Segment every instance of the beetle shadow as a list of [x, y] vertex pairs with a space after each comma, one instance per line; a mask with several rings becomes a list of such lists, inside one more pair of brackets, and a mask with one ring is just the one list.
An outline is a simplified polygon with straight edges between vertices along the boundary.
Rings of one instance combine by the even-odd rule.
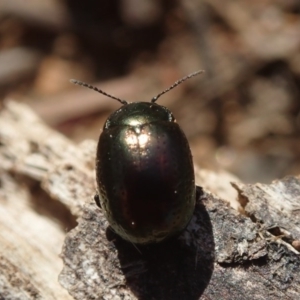
[[185, 230], [180, 236], [158, 244], [144, 246], [138, 245], [134, 245], [122, 239], [110, 230], [107, 230], [107, 237], [114, 243], [117, 250], [121, 268], [125, 276], [127, 285], [139, 300], [157, 299], [172, 300], [181, 299], [186, 299], [190, 300], [199, 299], [208, 285], [213, 272], [214, 258], [214, 243], [212, 227], [209, 216], [202, 202], [203, 196], [198, 198], [193, 216], [189, 224]]

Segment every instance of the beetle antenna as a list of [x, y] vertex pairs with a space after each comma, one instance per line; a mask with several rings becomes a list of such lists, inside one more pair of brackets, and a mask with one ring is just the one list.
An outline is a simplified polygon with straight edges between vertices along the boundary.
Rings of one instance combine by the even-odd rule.
[[70, 79], [70, 81], [71, 83], [85, 87], [86, 87], [93, 90], [106, 96], [116, 100], [119, 102], [124, 105], [128, 104], [128, 102], [119, 98], [109, 94], [91, 85], [84, 82], [79, 81], [74, 79]]
[[171, 90], [186, 80], [190, 78], [198, 75], [205, 72], [204, 70], [199, 70], [184, 77], [175, 82], [174, 84], [165, 90], [160, 93], [156, 96], [152, 98], [151, 102], [154, 103], [158, 100], [159, 97]]

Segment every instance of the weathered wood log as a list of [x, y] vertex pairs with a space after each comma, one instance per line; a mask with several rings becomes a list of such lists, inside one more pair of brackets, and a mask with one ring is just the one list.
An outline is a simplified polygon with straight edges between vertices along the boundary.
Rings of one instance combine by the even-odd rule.
[[[300, 299], [300, 257], [299, 253], [300, 235], [300, 177], [291, 177], [265, 185], [261, 184], [245, 185], [232, 176], [224, 172], [216, 173], [196, 168], [196, 182], [204, 188], [198, 200], [193, 218], [180, 237], [158, 245], [138, 246], [125, 242], [111, 231], [102, 213], [93, 200], [95, 192], [94, 161], [96, 142], [87, 140], [78, 146], [44, 124], [27, 106], [8, 101], [0, 114], [0, 250], [0, 299], [73, 299], [112, 299]], [[65, 229], [75, 227], [75, 217], [79, 224], [67, 234]], [[233, 181], [234, 190], [230, 185], [229, 181]], [[63, 250], [60, 259], [59, 254], [63, 245]]]

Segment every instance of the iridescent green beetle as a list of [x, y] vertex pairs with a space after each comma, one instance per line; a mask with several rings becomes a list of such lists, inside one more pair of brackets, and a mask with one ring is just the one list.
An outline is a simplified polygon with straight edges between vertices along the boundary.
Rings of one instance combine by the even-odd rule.
[[203, 72], [198, 71], [176, 81], [173, 85], [156, 96], [149, 102], [142, 102], [130, 103], [108, 94], [88, 84], [71, 79], [71, 82], [93, 89], [102, 94], [119, 101], [123, 106], [112, 114], [106, 121], [98, 143], [96, 161], [96, 177], [101, 206], [108, 221], [113, 230], [124, 239], [133, 243], [144, 244], [160, 242], [181, 232], [188, 224], [193, 214], [196, 198], [196, 190], [194, 172], [191, 152], [187, 139], [172, 114], [167, 108], [155, 103], [159, 97], [184, 81]]

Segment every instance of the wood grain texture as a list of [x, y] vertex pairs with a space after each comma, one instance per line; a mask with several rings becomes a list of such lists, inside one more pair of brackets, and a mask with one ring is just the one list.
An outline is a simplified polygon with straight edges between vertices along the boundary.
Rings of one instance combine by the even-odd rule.
[[[77, 146], [47, 126], [26, 106], [9, 101], [0, 113], [0, 258], [0, 295], [4, 299], [81, 299], [300, 299], [299, 281], [300, 261], [299, 248], [299, 201], [300, 177], [290, 177], [274, 182], [270, 185], [260, 184], [247, 185], [236, 180], [232, 187], [229, 182], [235, 178], [223, 172], [216, 173], [196, 168], [196, 182], [204, 188], [198, 200], [193, 218], [187, 228], [178, 238], [161, 244], [144, 247], [133, 245], [122, 240], [111, 231], [101, 211], [94, 202], [93, 197], [95, 193], [94, 162], [96, 142], [88, 140]], [[233, 205], [238, 211], [229, 206], [235, 196], [234, 187], [237, 192], [237, 200]]]

